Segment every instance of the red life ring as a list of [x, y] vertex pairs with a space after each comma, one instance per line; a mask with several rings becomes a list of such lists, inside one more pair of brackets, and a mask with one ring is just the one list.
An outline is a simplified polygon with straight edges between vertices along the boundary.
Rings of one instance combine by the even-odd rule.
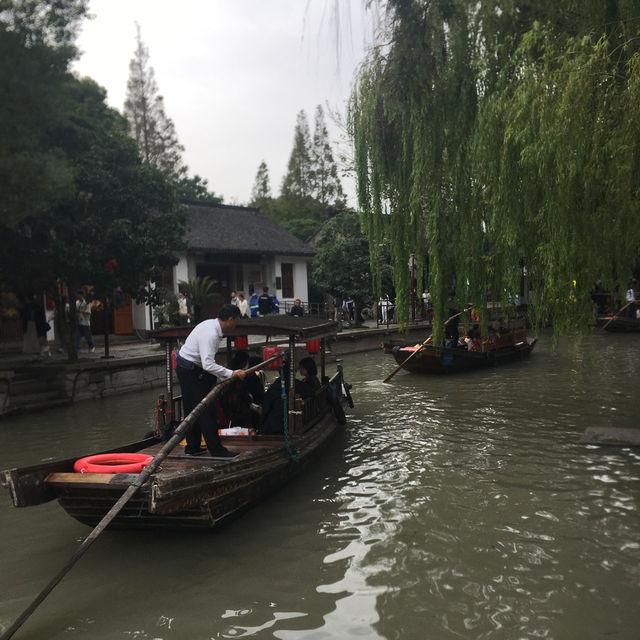
[[125, 473], [138, 473], [153, 460], [153, 456], [149, 455], [134, 453], [109, 453], [93, 455], [77, 460], [74, 464], [74, 471], [81, 473], [100, 473], [104, 474]]

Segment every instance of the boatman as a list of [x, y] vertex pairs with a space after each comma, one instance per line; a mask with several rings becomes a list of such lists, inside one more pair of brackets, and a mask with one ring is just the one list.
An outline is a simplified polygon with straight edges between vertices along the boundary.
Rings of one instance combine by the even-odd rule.
[[[234, 330], [240, 317], [239, 307], [225, 303], [221, 308], [216, 319], [208, 319], [197, 324], [176, 355], [178, 377], [181, 387], [184, 416], [186, 417], [211, 390], [218, 380], [225, 380], [232, 376], [243, 378], [247, 373], [241, 369], [233, 371], [217, 363], [215, 357], [223, 335]], [[210, 455], [216, 457], [231, 457], [235, 455], [222, 445], [218, 433], [219, 426], [216, 414], [215, 404], [212, 402], [207, 406], [198, 419], [189, 429], [186, 435], [185, 455], [200, 455], [205, 453], [206, 449], [201, 448], [201, 436], [203, 436]]]

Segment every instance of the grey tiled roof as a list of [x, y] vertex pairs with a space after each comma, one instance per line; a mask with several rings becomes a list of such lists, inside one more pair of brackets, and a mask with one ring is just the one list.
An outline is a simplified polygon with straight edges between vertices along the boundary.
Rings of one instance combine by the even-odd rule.
[[280, 254], [311, 257], [316, 253], [313, 248], [297, 238], [260, 213], [259, 209], [227, 205], [185, 202], [189, 212], [187, 227], [186, 240], [189, 248], [198, 250], [241, 253]]

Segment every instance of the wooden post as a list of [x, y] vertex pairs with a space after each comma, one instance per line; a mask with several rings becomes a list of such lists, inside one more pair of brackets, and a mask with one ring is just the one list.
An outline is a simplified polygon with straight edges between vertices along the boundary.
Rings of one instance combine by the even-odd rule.
[[288, 386], [288, 429], [289, 435], [293, 435], [296, 430], [295, 397], [295, 337], [290, 334], [288, 347], [289, 351], [289, 362], [290, 366]]
[[167, 403], [165, 405], [164, 418], [165, 416], [165, 424], [169, 423], [173, 418], [173, 391], [172, 368], [172, 360], [171, 355], [173, 343], [168, 340], [165, 343], [166, 376]]

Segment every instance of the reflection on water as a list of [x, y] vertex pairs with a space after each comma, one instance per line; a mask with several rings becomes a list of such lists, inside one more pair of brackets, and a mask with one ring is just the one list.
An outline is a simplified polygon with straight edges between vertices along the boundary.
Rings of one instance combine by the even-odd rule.
[[[640, 451], [627, 448], [600, 448], [576, 444], [586, 425], [637, 426], [640, 341], [636, 336], [595, 335], [574, 343], [562, 341], [553, 355], [546, 335], [528, 362], [456, 377], [419, 377], [400, 372], [387, 386], [380, 381], [395, 367], [390, 357], [376, 352], [345, 358], [344, 367], [356, 401], [347, 429], [302, 477], [216, 535], [166, 533], [106, 532], [24, 626], [24, 637], [51, 638], [307, 638], [527, 638], [636, 639], [640, 590]], [[136, 397], [92, 403], [0, 423], [0, 464], [1, 468], [90, 451], [134, 439], [148, 429], [155, 391]], [[4, 493], [1, 513], [3, 544], [0, 566], [0, 623], [11, 621], [69, 557], [89, 529], [67, 517], [54, 503], [23, 510], [11, 509]]]

